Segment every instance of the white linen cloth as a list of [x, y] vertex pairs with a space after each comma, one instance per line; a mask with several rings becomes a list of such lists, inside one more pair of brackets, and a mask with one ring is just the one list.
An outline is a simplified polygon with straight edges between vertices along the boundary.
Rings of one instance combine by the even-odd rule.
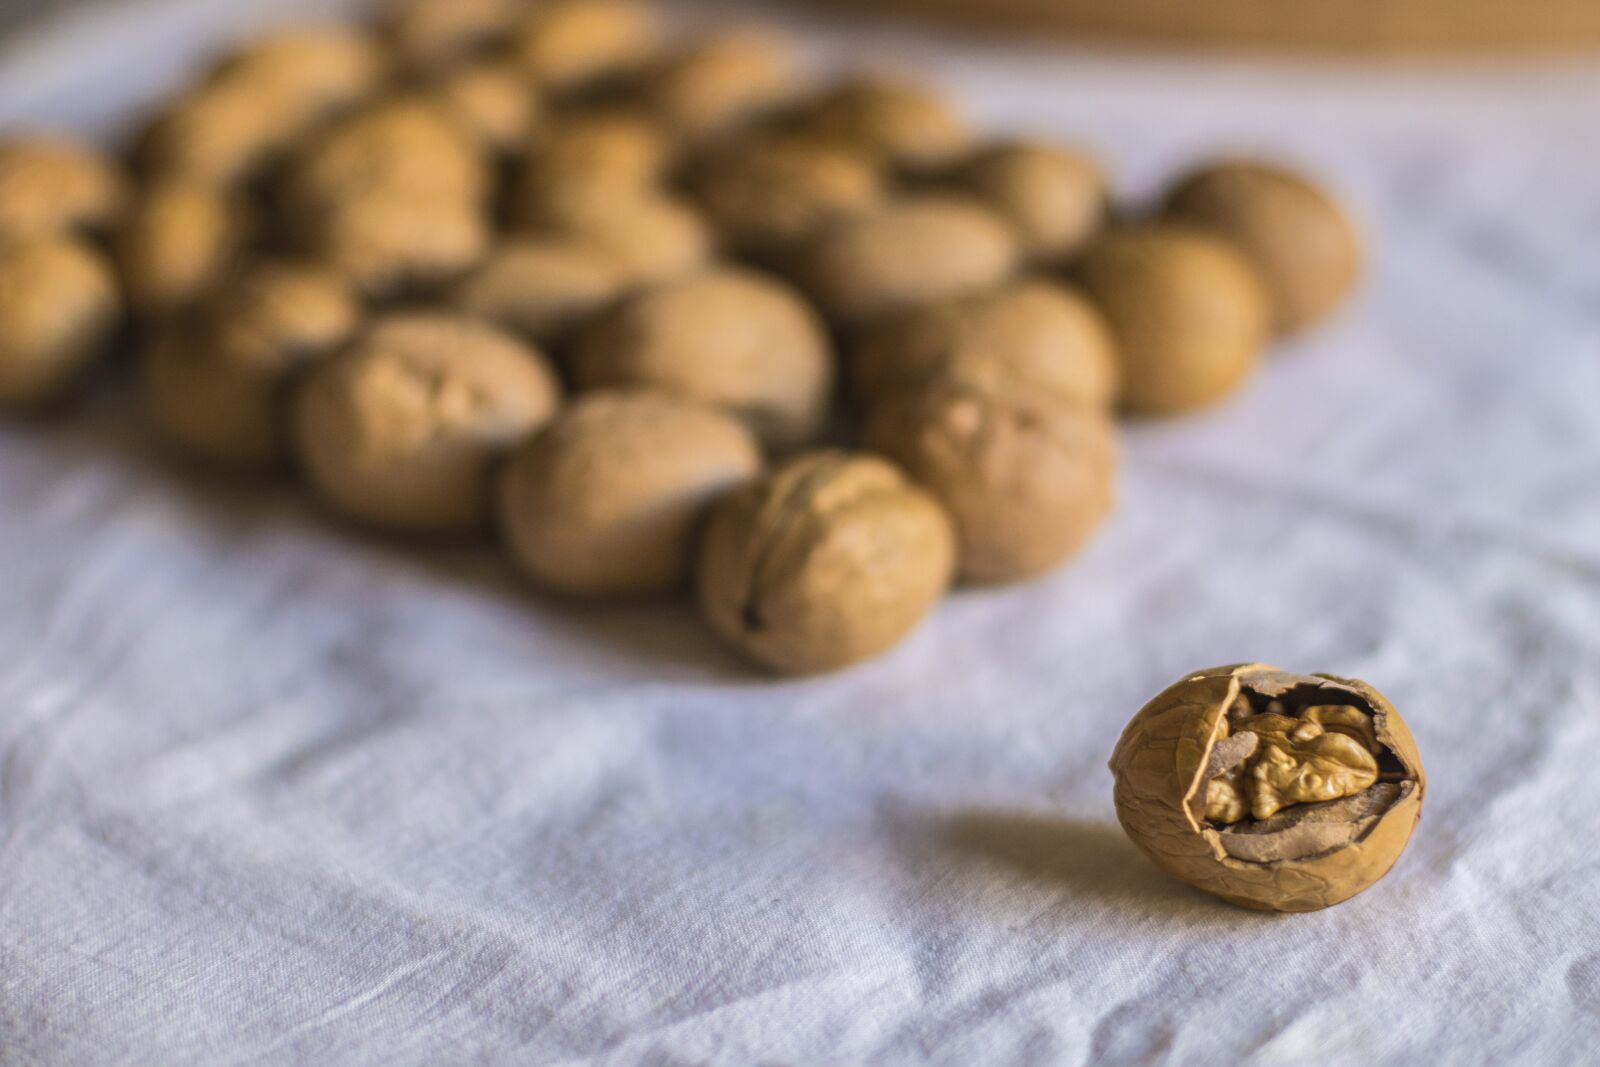
[[[164, 457], [120, 394], [62, 422], [0, 425], [0, 1060], [9, 1065], [868, 1064], [1574, 1064], [1600, 1058], [1600, 152], [1600, 71], [1592, 62], [1410, 65], [1189, 58], [1023, 44], [783, 16], [823, 61], [873, 56], [941, 79], [988, 125], [1060, 135], [1100, 153], [1134, 197], [1200, 154], [1257, 150], [1305, 165], [1342, 188], [1373, 236], [1368, 285], [1346, 315], [1276, 355], [1238, 398], [1203, 416], [1128, 429], [1117, 512], [1088, 550], [1055, 577], [1016, 589], [959, 592], [893, 655], [832, 678], [773, 683], [725, 654], [684, 606], [576, 610], [528, 596], [489, 551], [423, 552], [365, 542], [322, 520], [293, 488], [227, 484], [185, 474]], [[1363, 677], [1388, 694], [1414, 730], [1431, 778], [1422, 824], [1397, 869], [1369, 893], [1323, 914], [1277, 917], [1234, 909], [1166, 878], [1128, 844], [1114, 821], [1106, 759], [1122, 725], [1147, 697], [1190, 669], [1244, 659]], [[0, 69], [3, 119], [101, 128], [180, 76], [206, 39], [270, 13], [260, 4], [165, 0], [71, 13], [8, 45]]]

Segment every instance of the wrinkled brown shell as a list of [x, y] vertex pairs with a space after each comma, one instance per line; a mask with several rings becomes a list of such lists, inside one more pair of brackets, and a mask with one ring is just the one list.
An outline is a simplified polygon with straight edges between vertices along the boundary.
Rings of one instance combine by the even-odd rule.
[[481, 261], [488, 251], [493, 237], [488, 217], [476, 207], [445, 200], [385, 192], [356, 197], [329, 206], [318, 215], [304, 249], [340, 271], [372, 299], [389, 300], [429, 290], [452, 281]]
[[1005, 216], [1018, 230], [1027, 257], [1043, 263], [1060, 263], [1081, 248], [1106, 219], [1109, 192], [1104, 174], [1091, 158], [1070, 150], [1042, 143], [1019, 142], [992, 146], [963, 163], [954, 174], [954, 184], [976, 195]]
[[765, 134], [746, 138], [706, 156], [690, 177], [694, 194], [726, 245], [744, 254], [770, 260], [835, 223], [867, 214], [881, 203], [886, 187], [881, 169], [868, 154], [816, 137]]
[[553, 0], [536, 8], [532, 17], [516, 35], [512, 46], [517, 56], [542, 83], [559, 92], [575, 91], [603, 80], [638, 70], [658, 52], [662, 44], [662, 33], [649, 6], [629, 0]]
[[246, 245], [256, 225], [254, 206], [224, 185], [173, 178], [153, 184], [139, 197], [116, 235], [115, 251], [128, 301], [133, 311], [144, 316], [162, 316], [186, 307], [204, 295], [225, 276]]
[[211, 84], [239, 87], [263, 97], [270, 95], [295, 112], [302, 127], [352, 104], [374, 91], [388, 72], [384, 52], [368, 35], [342, 27], [308, 25], [283, 29], [256, 38], [222, 59], [212, 74]]
[[1202, 231], [1165, 225], [1122, 229], [1105, 234], [1090, 243], [1076, 276], [1111, 328], [1118, 357], [1122, 406], [1139, 415], [1175, 415], [1216, 403], [1234, 391], [1256, 366], [1270, 329], [1265, 295], [1251, 267], [1231, 245]]
[[110, 266], [94, 248], [74, 237], [58, 236], [0, 246], [0, 410], [34, 410], [52, 404], [76, 386], [89, 365], [103, 354], [119, 323], [121, 307], [116, 282]]
[[617, 197], [614, 201], [532, 230], [531, 232], [583, 241], [597, 247], [617, 265], [630, 286], [659, 283], [698, 268], [710, 258], [714, 246], [710, 230], [699, 214], [684, 200], [666, 193], [644, 192], [637, 195]]
[[153, 117], [136, 144], [135, 158], [141, 171], [151, 179], [170, 179], [227, 184], [251, 179], [286, 151], [303, 129], [304, 118], [297, 108], [276, 94], [261, 93], [248, 85], [225, 81], [189, 90], [175, 98]]
[[527, 8], [523, 0], [405, 0], [390, 6], [380, 26], [381, 34], [403, 66], [414, 70], [442, 68], [504, 40], [518, 24]]
[[0, 240], [16, 241], [80, 230], [103, 231], [121, 212], [127, 197], [127, 181], [116, 166], [89, 147], [58, 137], [29, 136], [6, 139], [0, 146]]
[[657, 388], [725, 409], [744, 419], [766, 444], [782, 450], [814, 440], [827, 416], [833, 388], [833, 362], [824, 326], [806, 303], [785, 284], [748, 269], [725, 267], [699, 272], [631, 297], [583, 332], [572, 356], [572, 374], [579, 389], [628, 386]]
[[953, 196], [923, 195], [897, 200], [872, 213], [838, 225], [820, 234], [801, 254], [797, 272], [799, 280], [832, 320], [856, 325], [923, 304], [962, 296], [1001, 283], [1015, 270], [1019, 251], [1015, 236], [1001, 218], [977, 201]]
[[[1324, 675], [1296, 675], [1261, 664], [1214, 668], [1188, 676], [1151, 700], [1128, 724], [1111, 759], [1117, 815], [1131, 839], [1160, 866], [1176, 877], [1233, 903], [1256, 909], [1297, 912], [1319, 910], [1350, 898], [1375, 884], [1399, 859], [1419, 816], [1427, 782], [1416, 746], [1403, 720], [1382, 695], [1366, 683]], [[1309, 684], [1331, 691], [1334, 697], [1372, 710], [1377, 737], [1399, 763], [1405, 776], [1390, 807], [1367, 816], [1352, 842], [1305, 858], [1255, 862], [1230, 856], [1221, 833], [1198, 820], [1190, 806], [1197, 793], [1204, 794], [1207, 763], [1228, 709], [1242, 683], [1270, 697]]]
[[331, 509], [357, 522], [400, 533], [459, 536], [485, 526], [490, 510], [492, 467], [496, 459], [546, 423], [559, 405], [559, 387], [553, 371], [539, 353], [489, 325], [442, 313], [403, 313], [380, 319], [354, 346], [333, 359], [317, 365], [298, 393], [294, 415], [295, 444], [314, 490]]
[[1117, 392], [1117, 362], [1108, 328], [1096, 309], [1075, 292], [1052, 282], [1030, 278], [988, 293], [931, 304], [888, 319], [864, 331], [851, 348], [849, 369], [852, 386], [859, 397], [869, 400], [888, 391], [939, 379], [997, 393], [1046, 398], [1102, 409], [1111, 407]]
[[638, 94], [668, 129], [689, 142], [701, 142], [726, 133], [792, 98], [800, 83], [792, 56], [781, 42], [759, 34], [733, 31], [708, 36], [658, 65], [638, 86]]
[[643, 113], [625, 109], [606, 108], [564, 115], [546, 129], [530, 153], [511, 191], [511, 213], [518, 223], [526, 227], [559, 226], [573, 220], [605, 213], [614, 202], [654, 191], [666, 173], [672, 151], [664, 129]]
[[842, 142], [873, 154], [891, 166], [915, 172], [931, 170], [951, 163], [968, 150], [973, 137], [965, 120], [946, 96], [930, 87], [889, 79], [861, 79], [832, 89], [803, 109], [790, 123], [798, 130]]
[[557, 237], [515, 239], [505, 244], [455, 287], [449, 302], [460, 310], [495, 322], [541, 345], [554, 345], [564, 340], [572, 329], [618, 298], [630, 282], [624, 269], [598, 245], [577, 239]]
[[524, 71], [516, 63], [501, 59], [487, 59], [455, 67], [429, 85], [433, 96], [451, 117], [485, 149], [502, 156], [522, 150], [544, 121], [544, 106], [541, 96]]
[[1324, 319], [1348, 296], [1362, 268], [1360, 242], [1353, 224], [1330, 195], [1302, 175], [1271, 164], [1246, 161], [1222, 161], [1202, 168], [1177, 181], [1166, 198], [1165, 212], [1169, 217], [1214, 231], [1235, 244], [1255, 266], [1270, 298], [1274, 330], [1281, 335], [1296, 332]]
[[741, 424], [730, 416], [685, 400], [650, 392], [601, 392], [580, 399], [513, 455], [500, 483], [500, 522], [506, 543], [520, 569], [542, 588], [568, 595], [605, 598], [651, 596], [670, 592], [688, 584], [697, 529], [707, 507], [721, 495], [754, 477], [760, 466], [759, 446]]
[[1016, 393], [999, 395], [949, 382], [936, 381], [921, 387], [893, 391], [877, 402], [867, 426], [867, 444], [902, 464], [915, 480], [937, 498], [954, 521], [959, 543], [959, 571], [966, 580], [984, 583], [1013, 582], [1037, 576], [1060, 564], [1086, 541], [1110, 509], [1116, 449], [1113, 424], [1102, 410]]
[[699, 552], [698, 599], [711, 626], [730, 645], [769, 669], [790, 675], [835, 670], [882, 653], [903, 639], [945, 593], [954, 567], [955, 545], [948, 518], [930, 496], [912, 485], [895, 465], [870, 454], [823, 451], [799, 455], [714, 507]]
[[170, 441], [190, 457], [237, 470], [264, 470], [279, 467], [289, 459], [287, 416], [288, 387], [296, 372], [335, 351], [357, 330], [362, 310], [357, 294], [334, 272], [316, 265], [268, 262], [252, 266], [225, 283], [195, 313], [168, 327], [155, 341], [144, 362], [144, 392], [155, 421]]

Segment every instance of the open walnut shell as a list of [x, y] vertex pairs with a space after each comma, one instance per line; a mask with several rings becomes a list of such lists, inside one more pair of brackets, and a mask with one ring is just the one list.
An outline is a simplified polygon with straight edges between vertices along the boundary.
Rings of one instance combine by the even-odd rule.
[[1401, 717], [1382, 695], [1366, 683], [1322, 674], [1299, 676], [1261, 663], [1208, 669], [1189, 676], [1152, 699], [1128, 724], [1111, 758], [1118, 818], [1130, 838], [1164, 870], [1197, 887], [1246, 908], [1294, 912], [1319, 910], [1351, 898], [1377, 882], [1399, 858], [1419, 817], [1426, 783], [1416, 744]]

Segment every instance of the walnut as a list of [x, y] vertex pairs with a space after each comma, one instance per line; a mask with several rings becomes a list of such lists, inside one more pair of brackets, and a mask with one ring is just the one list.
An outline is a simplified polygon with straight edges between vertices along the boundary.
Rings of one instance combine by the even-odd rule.
[[1121, 404], [1135, 414], [1174, 415], [1216, 403], [1232, 392], [1255, 367], [1268, 336], [1268, 307], [1261, 286], [1247, 263], [1230, 245], [1201, 231], [1167, 225], [1118, 229], [1091, 242], [1078, 269], [1077, 278], [1110, 324], [1120, 362]]
[[1094, 307], [1072, 290], [1043, 279], [1026, 279], [987, 293], [930, 304], [887, 319], [866, 329], [852, 345], [848, 367], [856, 394], [867, 402], [889, 391], [936, 380], [968, 385], [992, 393], [1013, 393], [1102, 409], [1111, 407], [1117, 390], [1117, 361], [1107, 325]]
[[1111, 759], [1118, 817], [1132, 840], [1167, 872], [1233, 903], [1264, 910], [1309, 911], [1334, 905], [1370, 887], [1390, 869], [1404, 849], [1420, 813], [1426, 783], [1416, 746], [1402, 719], [1382, 695], [1365, 683], [1323, 675], [1298, 675], [1260, 664], [1211, 669], [1189, 676], [1153, 699], [1128, 725]]
[[815, 313], [786, 284], [747, 269], [723, 267], [695, 273], [632, 296], [584, 331], [575, 347], [570, 366], [579, 389], [628, 386], [660, 389], [727, 409], [743, 418], [767, 445], [783, 450], [814, 440], [828, 414], [833, 386], [833, 365], [827, 335]]
[[570, 92], [642, 68], [661, 48], [661, 33], [650, 7], [627, 0], [554, 0], [538, 7], [526, 25], [514, 36], [513, 48], [518, 58], [547, 86], [556, 92]]
[[244, 250], [256, 228], [256, 213], [250, 200], [224, 186], [187, 179], [165, 179], [150, 186], [141, 194], [116, 235], [115, 250], [130, 309], [149, 317], [168, 315], [193, 303], [219, 282]]
[[1003, 214], [1018, 229], [1026, 255], [1037, 263], [1062, 263], [1081, 248], [1106, 219], [1109, 200], [1106, 178], [1097, 164], [1085, 155], [1052, 145], [1025, 141], [994, 145], [963, 162], [952, 175], [952, 184], [979, 197]]
[[496, 460], [545, 424], [558, 408], [559, 387], [553, 371], [539, 353], [487, 324], [438, 313], [398, 313], [379, 319], [349, 350], [316, 366], [298, 393], [294, 410], [294, 440], [313, 488], [330, 509], [358, 523], [394, 532], [424, 535], [463, 535], [483, 529], [490, 514], [492, 468]]
[[1012, 582], [1035, 577], [1057, 566], [1085, 542], [1110, 510], [1116, 449], [1112, 422], [1102, 409], [1065, 403], [1024, 390], [996, 393], [953, 381], [936, 379], [921, 386], [892, 391], [875, 403], [866, 431], [867, 445], [901, 463], [914, 479], [936, 497], [954, 521], [959, 545], [959, 571], [966, 580], [982, 583]]
[[522, 238], [510, 240], [455, 286], [448, 302], [462, 311], [497, 323], [541, 345], [558, 345], [580, 324], [617, 299], [630, 284], [625, 270], [603, 247], [579, 239], [558, 237]]
[[156, 338], [144, 362], [144, 390], [152, 415], [166, 436], [186, 454], [212, 464], [240, 470], [264, 470], [282, 467], [289, 458], [285, 405], [290, 384], [300, 371], [341, 347], [360, 325], [361, 305], [358, 296], [336, 273], [316, 265], [283, 261], [266, 261], [246, 266], [220, 286], [193, 313], [170, 322]]
[[689, 579], [695, 536], [707, 507], [721, 495], [754, 477], [760, 466], [760, 451], [750, 434], [733, 418], [690, 401], [652, 392], [598, 392], [580, 399], [512, 456], [501, 482], [501, 524], [514, 561], [536, 584], [548, 590], [574, 596], [609, 598], [659, 595], [683, 587]]
[[93, 248], [75, 237], [53, 236], [0, 245], [0, 408], [15, 410], [39, 409], [59, 400], [77, 384], [90, 364], [104, 353], [120, 322], [120, 308], [117, 287], [111, 268]]
[[1280, 334], [1294, 333], [1324, 319], [1348, 295], [1361, 270], [1360, 242], [1351, 221], [1327, 193], [1305, 177], [1270, 163], [1247, 161], [1220, 161], [1200, 168], [1176, 182], [1167, 195], [1164, 213], [1172, 219], [1207, 228], [1235, 243], [1257, 269], [1270, 301], [1274, 330]]
[[728, 247], [748, 256], [772, 261], [837, 222], [865, 215], [880, 205], [887, 187], [881, 170], [867, 154], [817, 137], [762, 133], [708, 153], [690, 175], [690, 187]]
[[758, 33], [728, 31], [707, 36], [660, 63], [640, 80], [637, 95], [678, 138], [698, 143], [723, 135], [792, 99], [799, 87], [799, 78], [790, 51], [779, 42]]
[[127, 200], [127, 183], [122, 173], [112, 162], [89, 147], [68, 139], [51, 136], [20, 136], [0, 141], [0, 241], [14, 242], [72, 231], [105, 231], [118, 216]]
[[540, 94], [519, 65], [505, 59], [484, 59], [451, 68], [429, 83], [428, 90], [450, 116], [483, 147], [496, 154], [507, 156], [522, 150], [544, 122], [544, 105]]
[[700, 604], [713, 629], [733, 647], [760, 664], [780, 673], [801, 674], [836, 670], [885, 651], [903, 639], [945, 593], [953, 570], [955, 551], [950, 522], [938, 505], [888, 461], [871, 455], [827, 450], [802, 454], [720, 501], [711, 513], [700, 549], [698, 585]]
[[670, 143], [661, 127], [642, 113], [624, 109], [609, 108], [568, 113], [550, 125], [531, 152], [510, 193], [512, 215], [523, 227], [561, 226], [574, 219], [604, 213], [614, 201], [656, 191], [670, 163]]
[[362, 33], [336, 26], [307, 25], [279, 29], [254, 39], [223, 58], [211, 74], [211, 83], [242, 87], [260, 95], [272, 95], [294, 110], [302, 127], [349, 106], [376, 90], [387, 73], [385, 58], [377, 44]]
[[610, 203], [592, 205], [532, 230], [537, 234], [580, 240], [600, 249], [619, 266], [629, 286], [659, 283], [699, 268], [710, 258], [713, 248], [712, 237], [703, 219], [685, 200], [669, 194], [646, 191], [618, 197]]
[[1017, 264], [1018, 246], [1012, 232], [999, 217], [976, 201], [951, 196], [919, 195], [896, 201], [870, 214], [839, 224], [821, 233], [799, 255], [796, 271], [802, 284], [831, 319], [853, 326], [913, 307], [978, 291], [1005, 281]]
[[405, 0], [389, 8], [380, 25], [380, 32], [403, 66], [416, 70], [440, 70], [506, 41], [522, 19], [527, 8], [526, 0]]
[[931, 88], [893, 79], [865, 78], [836, 87], [800, 110], [788, 123], [795, 129], [844, 143], [871, 153], [893, 167], [911, 171], [927, 171], [950, 164], [969, 148], [972, 137], [966, 123], [946, 97]]
[[225, 81], [185, 91], [156, 113], [140, 135], [133, 151], [138, 167], [151, 180], [169, 179], [222, 184], [251, 180], [277, 161], [303, 131], [306, 119], [291, 102], [276, 94], [258, 92], [248, 85]]
[[332, 204], [311, 218], [305, 250], [343, 273], [368, 296], [381, 301], [429, 292], [454, 280], [476, 265], [489, 251], [492, 235], [487, 215], [476, 206], [400, 193], [378, 192]]

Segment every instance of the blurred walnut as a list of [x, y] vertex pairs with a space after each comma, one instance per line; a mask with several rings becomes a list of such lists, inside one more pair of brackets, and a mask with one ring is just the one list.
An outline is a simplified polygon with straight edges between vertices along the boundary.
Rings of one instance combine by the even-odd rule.
[[957, 532], [960, 574], [975, 582], [1010, 582], [1035, 577], [1057, 566], [1084, 543], [1110, 510], [1115, 450], [1113, 425], [1103, 410], [1017, 390], [999, 394], [952, 381], [935, 380], [918, 387], [891, 391], [875, 403], [866, 434], [868, 445], [902, 464], [915, 480], [935, 496], [951, 516]]
[[972, 139], [969, 127], [948, 98], [933, 88], [895, 80], [868, 78], [842, 84], [800, 110], [789, 122], [797, 130], [841, 142], [871, 153], [893, 167], [914, 172], [924, 172], [948, 165], [968, 150]]
[[1051, 145], [1033, 142], [1015, 142], [991, 146], [961, 164], [951, 176], [954, 183], [990, 204], [1017, 227], [1027, 257], [1040, 262], [1060, 263], [1079, 250], [1106, 219], [1109, 195], [1105, 177], [1096, 163], [1084, 155]]
[[630, 282], [623, 268], [600, 246], [580, 239], [557, 237], [524, 237], [507, 242], [454, 288], [449, 303], [463, 311], [495, 322], [541, 345], [555, 345], [563, 341], [572, 329], [615, 300]]
[[639, 98], [675, 135], [690, 142], [701, 142], [719, 136], [770, 111], [793, 98], [801, 84], [791, 54], [783, 44], [761, 34], [733, 31], [707, 36], [667, 58], [642, 78], [637, 90]]
[[354, 333], [361, 319], [361, 304], [354, 290], [334, 272], [312, 264], [268, 261], [252, 265], [226, 280], [193, 314], [169, 323], [153, 343], [144, 363], [144, 390], [151, 412], [166, 436], [189, 456], [229, 468], [258, 470], [276, 468], [288, 459], [286, 404], [289, 384], [302, 369], [332, 353]]
[[1131, 411], [1151, 415], [1179, 414], [1217, 402], [1234, 390], [1255, 366], [1268, 336], [1268, 307], [1259, 282], [1240, 254], [1224, 241], [1199, 231], [1169, 225], [1115, 230], [1095, 240], [1086, 251], [1078, 275], [1085, 290], [1103, 312], [1113, 334], [1120, 363], [1121, 404]]
[[827, 416], [832, 395], [833, 362], [823, 324], [799, 296], [781, 282], [746, 269], [723, 267], [692, 274], [629, 298], [582, 333], [572, 357], [572, 373], [579, 388], [630, 386], [655, 388], [721, 407], [741, 416], [767, 445], [783, 450], [814, 440]]
[[890, 463], [876, 456], [828, 450], [801, 454], [723, 500], [712, 511], [700, 549], [698, 586], [701, 606], [712, 628], [735, 649], [773, 670], [791, 675], [835, 670], [883, 652], [903, 639], [945, 593], [954, 567], [955, 547], [949, 520], [937, 504]]
[[688, 583], [696, 534], [706, 508], [724, 493], [754, 477], [760, 466], [759, 448], [744, 427], [730, 416], [681, 398], [644, 391], [594, 393], [577, 401], [511, 457], [501, 484], [501, 524], [514, 561], [539, 586], [559, 593], [589, 597], [630, 597], [666, 594]]
[[889, 318], [865, 330], [851, 349], [849, 375], [857, 395], [866, 400], [934, 380], [963, 384], [996, 394], [1037, 397], [1098, 409], [1110, 408], [1116, 396], [1117, 362], [1107, 325], [1093, 306], [1070, 289], [1041, 279], [1029, 279], [973, 296], [929, 304]]
[[695, 210], [680, 198], [662, 193], [646, 192], [618, 197], [613, 203], [591, 205], [533, 231], [540, 234], [580, 240], [597, 247], [617, 265], [630, 286], [661, 282], [686, 273], [704, 264], [711, 256], [713, 244], [709, 229]]
[[226, 184], [252, 179], [277, 160], [303, 131], [304, 117], [291, 103], [277, 94], [261, 93], [247, 85], [226, 81], [191, 89], [177, 96], [154, 115], [140, 136], [134, 152], [139, 168], [150, 180], [174, 180]]
[[526, 0], [405, 0], [390, 7], [380, 25], [381, 32], [402, 65], [414, 70], [440, 70], [506, 41], [525, 15], [529, 6]]
[[53, 236], [0, 245], [0, 409], [25, 410], [43, 407], [61, 398], [77, 384], [90, 364], [103, 355], [119, 324], [120, 306], [113, 270], [93, 248], [73, 236]]
[[89, 147], [67, 139], [51, 136], [16, 136], [0, 141], [0, 241], [11, 242], [44, 237], [69, 231], [105, 231], [122, 211], [127, 197], [126, 179], [115, 164]]
[[655, 190], [665, 176], [670, 160], [670, 143], [659, 125], [640, 112], [609, 108], [566, 113], [549, 125], [531, 151], [511, 192], [511, 213], [520, 224], [531, 227], [563, 224], [574, 218], [602, 213], [615, 201]]
[[510, 155], [521, 150], [544, 121], [544, 105], [540, 94], [519, 65], [504, 59], [484, 59], [460, 65], [442, 74], [429, 84], [429, 91], [453, 119], [484, 148], [501, 155]]
[[163, 316], [188, 306], [220, 282], [245, 248], [256, 225], [255, 208], [247, 199], [223, 186], [183, 179], [167, 179], [149, 186], [136, 201], [116, 236], [116, 251], [126, 297], [133, 312], [149, 317]]
[[242, 87], [263, 96], [272, 95], [296, 112], [303, 127], [351, 105], [375, 91], [388, 73], [382, 49], [367, 35], [344, 27], [308, 25], [277, 30], [247, 42], [222, 59], [211, 75], [212, 84]]
[[976, 201], [953, 196], [919, 195], [892, 202], [874, 212], [825, 230], [800, 253], [796, 267], [798, 278], [830, 318], [845, 324], [857, 324], [927, 303], [961, 296], [1002, 283], [1017, 266], [1018, 247], [1012, 231], [996, 214]]
[[294, 433], [297, 449], [315, 491], [331, 509], [356, 522], [396, 532], [429, 535], [461, 535], [484, 528], [489, 513], [493, 462], [548, 421], [560, 401], [555, 375], [539, 353], [487, 324], [438, 313], [405, 313], [380, 318], [352, 348], [315, 368], [300, 390], [295, 407]]
[[481, 261], [490, 249], [492, 234], [487, 215], [475, 206], [458, 204], [452, 200], [385, 192], [375, 192], [334, 203], [310, 219], [305, 250], [340, 271], [367, 296], [380, 301], [427, 293], [455, 280]]
[[693, 170], [689, 185], [728, 247], [746, 255], [772, 261], [837, 222], [858, 217], [875, 209], [884, 198], [885, 184], [881, 169], [865, 154], [830, 141], [798, 135], [759, 134], [707, 154]]
[[640, 69], [659, 51], [663, 39], [653, 13], [647, 5], [626, 0], [552, 0], [538, 6], [514, 39], [512, 47], [519, 59], [547, 86], [558, 93], [586, 88], [600, 81]]
[[1272, 164], [1246, 161], [1222, 161], [1202, 167], [1176, 183], [1168, 194], [1165, 211], [1170, 218], [1208, 229], [1236, 244], [1256, 269], [1270, 301], [1274, 330], [1281, 334], [1294, 333], [1326, 317], [1349, 293], [1360, 272], [1361, 250], [1355, 228], [1336, 202], [1322, 189], [1303, 176]]

